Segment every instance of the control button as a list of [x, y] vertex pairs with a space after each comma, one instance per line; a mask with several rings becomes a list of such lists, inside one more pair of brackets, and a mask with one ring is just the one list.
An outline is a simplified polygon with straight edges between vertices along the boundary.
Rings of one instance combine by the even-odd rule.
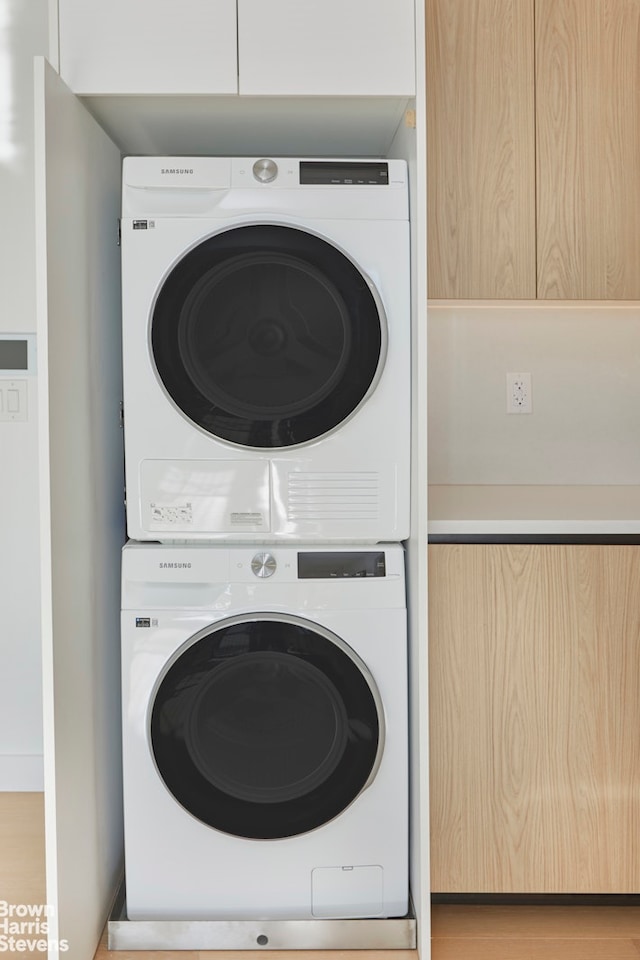
[[264, 158], [256, 161], [253, 166], [253, 174], [255, 179], [263, 183], [268, 183], [273, 181], [276, 177], [278, 173], [278, 166], [273, 160]]
[[260, 578], [266, 578], [270, 577], [275, 573], [277, 565], [275, 558], [270, 553], [257, 553], [252, 559], [251, 564], [251, 568], [254, 575]]
[[19, 394], [17, 389], [7, 389], [7, 409], [9, 413], [18, 413], [20, 409], [19, 398]]

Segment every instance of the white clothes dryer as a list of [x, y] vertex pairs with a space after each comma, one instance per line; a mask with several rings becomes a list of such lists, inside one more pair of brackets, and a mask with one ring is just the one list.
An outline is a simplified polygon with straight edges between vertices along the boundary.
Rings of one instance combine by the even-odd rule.
[[147, 543], [126, 545], [123, 552], [122, 662], [126, 902], [129, 919], [295, 919], [405, 916], [408, 908], [408, 822], [407, 647], [403, 549], [399, 546], [276, 547], [268, 553], [250, 547], [195, 544], [162, 546]]
[[128, 535], [137, 540], [186, 540], [379, 542], [404, 540], [409, 534], [410, 437], [410, 273], [407, 169], [405, 161], [132, 157], [124, 160], [122, 217], [124, 406]]

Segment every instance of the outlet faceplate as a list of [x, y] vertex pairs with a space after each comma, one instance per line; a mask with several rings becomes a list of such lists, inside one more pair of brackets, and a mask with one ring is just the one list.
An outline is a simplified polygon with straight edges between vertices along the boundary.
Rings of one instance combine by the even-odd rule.
[[532, 414], [532, 390], [531, 373], [515, 372], [506, 374], [507, 407], [507, 414]]

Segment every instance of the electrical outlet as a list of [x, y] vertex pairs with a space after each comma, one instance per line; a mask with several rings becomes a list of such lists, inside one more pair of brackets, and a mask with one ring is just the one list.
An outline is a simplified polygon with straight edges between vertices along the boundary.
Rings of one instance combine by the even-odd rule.
[[506, 373], [507, 395], [507, 414], [532, 414], [532, 390], [531, 373], [521, 373]]

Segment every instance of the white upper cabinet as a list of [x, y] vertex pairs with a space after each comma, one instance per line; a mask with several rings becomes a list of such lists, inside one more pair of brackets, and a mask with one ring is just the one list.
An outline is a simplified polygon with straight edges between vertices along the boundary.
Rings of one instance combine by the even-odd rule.
[[60, 75], [74, 92], [82, 95], [107, 94], [237, 94], [237, 53], [236, 0], [108, 0], [58, 0], [59, 17]]
[[414, 0], [282, 0], [238, 0], [239, 93], [249, 95], [327, 95], [410, 96], [415, 93]]
[[270, 0], [134, 0], [58, 0], [60, 74], [73, 91], [82, 95], [165, 95], [204, 94], [364, 96], [412, 96], [415, 92], [414, 0]]

